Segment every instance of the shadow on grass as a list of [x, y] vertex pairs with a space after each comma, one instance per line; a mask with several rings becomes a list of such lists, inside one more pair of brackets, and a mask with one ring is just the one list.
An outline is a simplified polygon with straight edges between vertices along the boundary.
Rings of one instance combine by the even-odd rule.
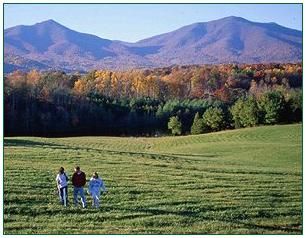
[[[180, 225], [189, 226], [195, 223], [209, 221], [224, 223], [229, 223], [242, 228], [258, 230], [261, 233], [267, 234], [281, 232], [300, 234], [302, 233], [301, 224], [297, 223], [296, 224], [284, 225], [274, 224], [276, 225], [254, 224], [251, 219], [258, 218], [259, 214], [255, 215], [247, 214], [238, 207], [222, 207], [206, 206], [200, 205], [200, 202], [193, 201], [183, 202], [174, 202], [157, 203], [156, 206], [161, 205], [167, 205], [171, 208], [145, 207], [137, 207], [131, 208], [102, 204], [101, 209], [94, 209], [90, 208], [84, 209], [71, 206], [66, 208], [59, 205], [53, 208], [43, 207], [43, 206], [34, 208], [32, 207], [25, 207], [11, 210], [10, 214], [22, 214], [30, 217], [34, 217], [42, 215], [47, 216], [54, 216], [55, 214], [69, 216], [69, 217], [74, 216], [92, 215], [93, 216], [98, 215], [94, 218], [101, 222], [113, 220], [122, 221], [127, 221], [133, 219], [144, 219], [143, 221], [147, 229], [163, 226], [167, 226], [171, 225], [171, 222], [167, 222], [167, 216], [172, 215], [181, 217]], [[151, 219], [147, 220], [145, 219], [156, 216], [165, 216], [165, 219], [160, 222]], [[178, 210], [173, 210], [178, 208], [178, 206], [183, 206]], [[199, 232], [193, 232], [193, 234], [199, 233], [203, 233], [203, 231]], [[114, 212], [115, 216], [111, 216], [112, 212]], [[273, 217], [271, 213], [268, 217]], [[105, 212], [109, 215], [104, 216]], [[121, 212], [120, 216], [117, 212]], [[8, 222], [7, 218], [4, 222]], [[11, 229], [5, 229], [8, 231]]]
[[51, 143], [41, 142], [34, 141], [30, 140], [20, 139], [15, 139], [7, 138], [5, 139], [4, 140], [4, 146], [15, 146], [32, 147], [41, 147], [45, 146], [54, 147], [58, 147], [63, 148], [60, 145]]
[[213, 158], [220, 157], [215, 154], [190, 154], [176, 153], [172, 153], [169, 155], [178, 156], [190, 157], [201, 158]]
[[262, 229], [272, 231], [280, 231], [297, 234], [302, 234], [302, 228], [300, 224], [293, 224], [290, 226], [271, 225], [260, 225], [247, 223], [241, 222], [244, 226], [250, 229]]
[[[198, 155], [194, 155], [180, 154], [169, 154], [149, 153], [145, 152], [125, 151], [112, 150], [93, 148], [81, 147], [77, 147], [65, 145], [61, 145], [53, 143], [41, 142], [29, 140], [21, 139], [4, 138], [4, 146], [11, 146], [34, 147], [48, 147], [54, 149], [70, 150], [79, 151], [85, 151], [89, 152], [91, 151], [101, 153], [105, 153], [118, 155], [138, 157], [142, 158], [146, 158], [154, 160], [160, 160], [165, 162], [178, 161], [183, 161], [187, 163], [193, 163], [193, 159], [188, 156], [198, 157]], [[211, 158], [218, 157], [217, 155], [199, 155], [201, 157], [204, 159], [207, 158]]]
[[[178, 161], [182, 161], [185, 163], [192, 163], [194, 162], [192, 158], [188, 158], [184, 156], [186, 155], [177, 156], [173, 154], [164, 154], [152, 153], [142, 152], [124, 151], [112, 150], [102, 149], [92, 148], [74, 147], [67, 147], [67, 149], [75, 150], [79, 151], [80, 150], [92, 151], [100, 153], [105, 153], [118, 155], [129, 156], [152, 159], [153, 160], [160, 160], [166, 162]], [[217, 157], [217, 155], [208, 155], [207, 157]], [[206, 159], [206, 155], [201, 156]]]
[[179, 210], [173, 210], [164, 208], [160, 208], [148, 207], [149, 208], [143, 207], [138, 207], [128, 210], [132, 213], [133, 212], [148, 214], [152, 216], [163, 215], [173, 215], [192, 218], [193, 219], [199, 218], [204, 219], [204, 218], [201, 213], [205, 210], [201, 210], [203, 209], [192, 210], [192, 207], [201, 203], [194, 201], [184, 202], [183, 200], [182, 202], [178, 201], [177, 202], [173, 201], [174, 202], [161, 202], [154, 205], [157, 206], [169, 206], [173, 208], [180, 206], [184, 206]]

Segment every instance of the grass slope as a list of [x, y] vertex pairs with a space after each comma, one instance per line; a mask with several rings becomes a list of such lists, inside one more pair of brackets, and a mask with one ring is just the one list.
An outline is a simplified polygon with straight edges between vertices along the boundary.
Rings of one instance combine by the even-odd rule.
[[[195, 136], [152, 138], [118, 138], [96, 137], [60, 138], [4, 138], [4, 234], [10, 234], [125, 234], [137, 233], [142, 234], [154, 233], [173, 234], [261, 234], [302, 234], [302, 125], [284, 125], [236, 130]], [[74, 167], [78, 163], [88, 176], [94, 171], [98, 171], [104, 179], [109, 190], [108, 194], [102, 197], [102, 205], [100, 210], [89, 208], [85, 210], [71, 206], [64, 208], [58, 204], [58, 198], [54, 193], [56, 172], [60, 166], [64, 166], [71, 177]], [[69, 189], [70, 203], [72, 203], [72, 185]]]

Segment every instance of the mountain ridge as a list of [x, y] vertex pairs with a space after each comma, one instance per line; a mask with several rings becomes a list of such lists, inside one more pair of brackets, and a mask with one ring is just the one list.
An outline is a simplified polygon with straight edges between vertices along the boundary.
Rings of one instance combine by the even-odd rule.
[[[4, 53], [5, 73], [21, 67], [26, 70], [31, 70], [31, 65], [36, 65], [40, 70], [57, 69], [68, 71], [86, 71], [94, 69], [101, 69], [122, 70], [134, 68], [143, 68], [164, 67], [175, 64], [181, 65], [200, 64], [243, 63], [274, 63], [297, 62], [302, 60], [302, 32], [297, 30], [284, 27], [275, 23], [264, 23], [252, 22], [240, 17], [231, 16], [207, 22], [198, 22], [184, 26], [172, 31], [143, 39], [133, 43], [116, 40], [105, 39], [92, 34], [77, 32], [51, 19], [30, 26], [20, 25], [4, 29]], [[31, 62], [29, 68], [25, 62]]]

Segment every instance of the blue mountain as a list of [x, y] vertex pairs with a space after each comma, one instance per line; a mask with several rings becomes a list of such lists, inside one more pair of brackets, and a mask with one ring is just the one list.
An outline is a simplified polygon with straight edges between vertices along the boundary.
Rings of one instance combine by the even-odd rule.
[[45, 69], [57, 69], [69, 71], [86, 71], [94, 69], [119, 69], [163, 67], [175, 64], [181, 65], [196, 64], [243, 63], [278, 63], [297, 62], [302, 60], [302, 31], [287, 28], [274, 23], [262, 23], [252, 22], [240, 17], [227, 17], [217, 20], [191, 24], [170, 32], [141, 40], [135, 43], [131, 43], [119, 41], [113, 41], [101, 38], [94, 35], [81, 33], [70, 29], [52, 20], [45, 21], [31, 26], [17, 26], [4, 30], [5, 71], [11, 71], [15, 69], [28, 70], [32, 68]]

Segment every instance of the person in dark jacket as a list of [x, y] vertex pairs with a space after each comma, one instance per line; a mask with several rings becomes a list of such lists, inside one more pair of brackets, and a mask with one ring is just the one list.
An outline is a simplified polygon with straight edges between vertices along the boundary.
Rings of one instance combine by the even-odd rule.
[[87, 207], [86, 206], [86, 201], [84, 191], [84, 187], [86, 183], [86, 175], [85, 173], [81, 171], [79, 166], [77, 166], [76, 168], [75, 166], [75, 171], [72, 177], [72, 183], [74, 187], [74, 193], [73, 191], [74, 199], [74, 203], [76, 207], [78, 204], [78, 194], [80, 194], [82, 205], [83, 208]]

